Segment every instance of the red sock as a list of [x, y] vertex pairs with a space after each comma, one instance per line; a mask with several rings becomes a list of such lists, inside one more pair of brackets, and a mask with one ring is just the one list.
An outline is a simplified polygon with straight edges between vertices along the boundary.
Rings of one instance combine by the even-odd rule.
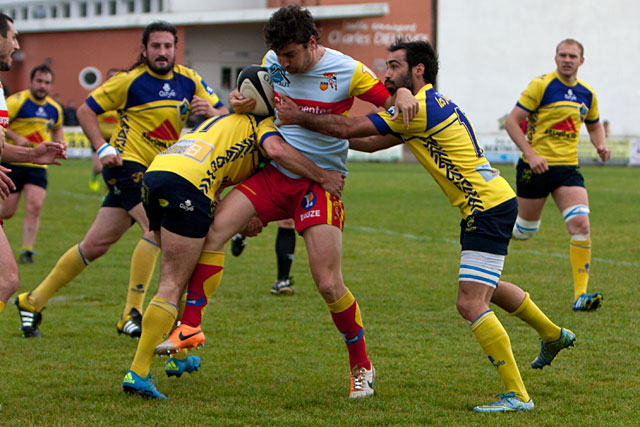
[[[361, 323], [361, 318], [359, 308], [351, 293], [347, 291], [347, 294], [335, 303], [329, 305], [333, 321], [337, 328], [344, 337], [349, 355], [350, 369], [364, 367], [368, 370], [371, 369], [371, 364], [367, 356], [363, 325]], [[351, 302], [346, 308], [338, 312], [333, 312], [334, 308], [336, 311]]]
[[[189, 281], [187, 291], [187, 297], [184, 312], [182, 316], [181, 322], [192, 327], [199, 327], [202, 321], [202, 315], [208, 301], [220, 282], [222, 275], [223, 266], [213, 260], [216, 257], [211, 253], [203, 253]], [[215, 253], [219, 257], [219, 253]]]

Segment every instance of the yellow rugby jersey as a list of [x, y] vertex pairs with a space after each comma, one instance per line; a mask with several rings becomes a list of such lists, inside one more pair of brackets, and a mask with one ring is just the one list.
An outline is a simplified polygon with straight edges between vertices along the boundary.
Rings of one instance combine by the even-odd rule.
[[250, 114], [229, 114], [208, 119], [181, 138], [178, 142], [156, 156], [147, 171], [164, 171], [176, 173], [190, 182], [212, 200], [219, 189], [242, 181], [251, 175], [256, 169], [265, 155], [262, 146], [263, 141], [270, 136], [279, 135], [273, 123], [272, 116], [261, 120]]
[[[42, 142], [51, 140], [52, 130], [61, 126], [63, 121], [63, 111], [61, 106], [50, 97], [46, 97], [42, 100], [37, 100], [31, 93], [28, 88], [11, 96], [6, 101], [8, 110], [9, 122], [9, 128], [30, 141], [33, 148]], [[17, 165], [21, 165], [46, 168], [46, 165], [37, 165], [29, 163], [13, 163]], [[16, 143], [7, 136], [6, 141], [12, 145]]]
[[110, 142], [120, 153], [124, 160], [130, 160], [148, 166], [156, 155], [177, 141], [191, 111], [190, 102], [194, 95], [204, 98], [217, 108], [223, 105], [215, 94], [195, 71], [181, 65], [175, 65], [171, 73], [167, 75], [157, 75], [144, 64], [130, 71], [118, 73], [89, 94], [86, 104], [98, 115], [111, 110], [117, 110], [121, 116]]
[[555, 72], [543, 75], [533, 80], [522, 94], [516, 105], [530, 113], [526, 135], [529, 142], [536, 153], [546, 159], [549, 165], [578, 165], [577, 148], [579, 134], [582, 123], [596, 123], [599, 119], [596, 96], [594, 90], [585, 83], [578, 79], [574, 84], [568, 84]]
[[459, 208], [463, 218], [485, 211], [515, 197], [515, 194], [505, 179], [498, 175], [484, 156], [469, 120], [457, 105], [434, 90], [431, 84], [427, 84], [415, 95], [421, 106], [417, 116], [411, 120], [409, 130], [405, 130], [402, 116], [392, 122], [392, 112], [383, 112], [368, 116], [381, 135], [392, 134], [404, 141], [417, 159], [436, 181], [450, 201], [452, 205]]
[[119, 115], [117, 111], [107, 111], [97, 116], [100, 131], [104, 139], [109, 142], [117, 127], [119, 119]]

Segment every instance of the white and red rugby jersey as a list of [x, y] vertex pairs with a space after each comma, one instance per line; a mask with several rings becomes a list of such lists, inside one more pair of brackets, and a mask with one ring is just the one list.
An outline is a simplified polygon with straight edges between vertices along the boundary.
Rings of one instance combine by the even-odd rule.
[[[360, 62], [333, 49], [326, 48], [323, 56], [311, 70], [302, 73], [288, 74], [277, 61], [277, 56], [274, 51], [268, 51], [263, 60], [263, 66], [269, 70], [273, 81], [276, 104], [284, 94], [293, 100], [301, 110], [317, 114], [338, 114], [347, 115], [353, 104], [355, 96], [381, 107], [389, 96], [389, 92], [372, 71]], [[288, 143], [300, 151], [318, 166], [324, 169], [341, 171], [345, 176], [348, 172], [345, 164], [348, 150], [348, 141], [314, 132], [296, 125], [278, 126], [279, 132]], [[301, 178], [273, 162], [272, 162], [281, 172], [293, 178]]]

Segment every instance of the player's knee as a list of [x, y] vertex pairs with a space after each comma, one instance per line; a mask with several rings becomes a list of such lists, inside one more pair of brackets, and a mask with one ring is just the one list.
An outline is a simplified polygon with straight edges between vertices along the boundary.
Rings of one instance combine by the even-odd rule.
[[568, 232], [572, 235], [587, 235], [590, 233], [589, 216], [590, 211], [587, 205], [573, 205], [562, 211], [562, 215], [565, 221]]
[[81, 255], [82, 253], [83, 258], [90, 262], [104, 255], [108, 250], [111, 244], [106, 242], [100, 242], [82, 241], [79, 247]]
[[512, 236], [514, 239], [521, 240], [526, 240], [532, 237], [540, 228], [541, 220], [529, 221], [525, 220], [518, 216], [514, 225]]

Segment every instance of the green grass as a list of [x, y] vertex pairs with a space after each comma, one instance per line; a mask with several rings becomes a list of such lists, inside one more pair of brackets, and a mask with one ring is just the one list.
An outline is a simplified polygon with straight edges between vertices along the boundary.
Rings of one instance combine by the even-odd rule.
[[[591, 288], [605, 294], [604, 308], [594, 313], [575, 313], [570, 310], [573, 294], [568, 257], [568, 237], [561, 217], [551, 201], [544, 212], [541, 230], [531, 242], [512, 242], [503, 277], [524, 287], [553, 321], [577, 333], [576, 348], [561, 353], [552, 367], [534, 371], [528, 366], [540, 350], [536, 333], [518, 319], [496, 311], [507, 329], [526, 385], [537, 406], [533, 413], [492, 415], [471, 413], [473, 405], [491, 402], [494, 394], [502, 391], [502, 383], [455, 308], [457, 287], [459, 215], [425, 171], [416, 164], [352, 164], [344, 195], [347, 216], [343, 247], [343, 272], [345, 281], [358, 300], [363, 313], [369, 354], [378, 371], [375, 398], [349, 401], [347, 350], [311, 280], [303, 241], [299, 238], [293, 270], [296, 294], [292, 297], [274, 297], [268, 293], [275, 277], [274, 224], [250, 241], [241, 258], [227, 257], [223, 281], [203, 321], [208, 344], [196, 354], [203, 359], [200, 372], [169, 379], [163, 373], [164, 358], [155, 360], [151, 371], [169, 402], [147, 401], [122, 393], [121, 381], [135, 353], [136, 341], [116, 334], [115, 323], [124, 305], [131, 253], [140, 234], [137, 226], [49, 302], [41, 327], [42, 339], [22, 339], [15, 307], [9, 303], [0, 316], [0, 424], [71, 425], [503, 425], [636, 425], [640, 340], [637, 333], [640, 305], [637, 293], [639, 266], [637, 245], [640, 189], [635, 168], [583, 167], [590, 195], [593, 247]], [[50, 169], [50, 188], [45, 203], [35, 265], [20, 266], [21, 292], [35, 288], [66, 249], [82, 239], [100, 205], [100, 197], [88, 192], [89, 161], [74, 160]], [[20, 243], [21, 215], [5, 222], [5, 231], [17, 253]], [[513, 183], [514, 167], [501, 165], [502, 174]], [[156, 290], [157, 272], [150, 293]]]

